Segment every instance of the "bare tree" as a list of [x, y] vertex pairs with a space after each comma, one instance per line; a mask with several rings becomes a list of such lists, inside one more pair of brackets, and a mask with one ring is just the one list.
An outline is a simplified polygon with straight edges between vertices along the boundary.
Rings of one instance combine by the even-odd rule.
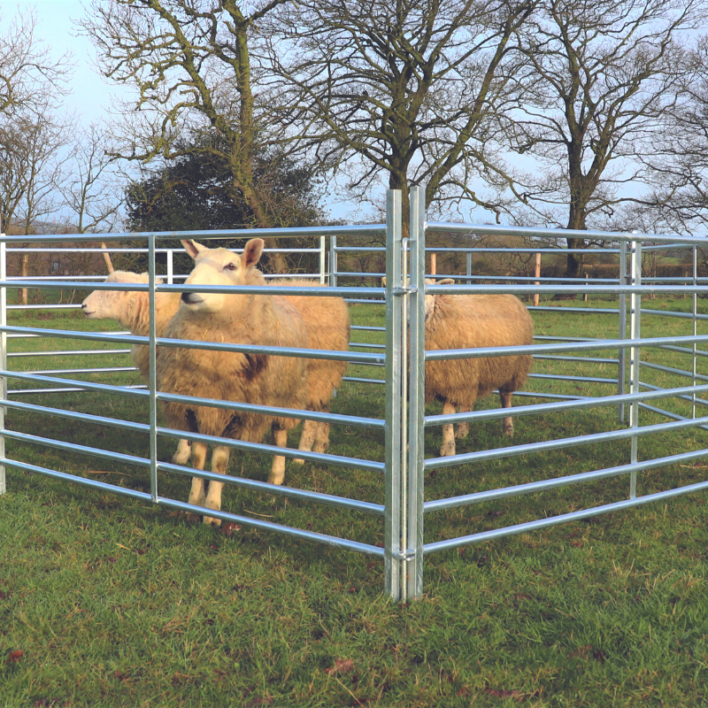
[[[517, 151], [530, 154], [537, 162], [536, 177], [528, 175], [516, 195], [546, 220], [574, 230], [585, 230], [591, 222], [612, 216], [619, 203], [636, 198], [624, 188], [646, 182], [647, 173], [639, 158], [651, 146], [648, 137], [665, 129], [665, 119], [682, 91], [683, 51], [677, 39], [679, 32], [696, 26], [702, 4], [696, 0], [599, 0], [590, 4], [582, 0], [543, 0], [536, 15], [518, 30], [521, 46], [529, 61], [527, 70], [518, 75], [521, 99], [517, 107], [518, 118], [512, 126]], [[568, 252], [566, 275], [572, 278], [578, 276], [582, 260]], [[583, 238], [567, 238], [568, 248], [584, 248], [590, 244]]]
[[0, 13], [0, 116], [9, 112], [39, 115], [46, 108], [49, 98], [52, 107], [56, 107], [60, 99], [66, 92], [66, 80], [69, 70], [69, 59], [67, 55], [57, 59], [53, 59], [48, 48], [35, 37], [37, 21], [35, 11], [18, 14], [7, 22]]
[[390, 188], [401, 189], [406, 197], [411, 186], [426, 184], [426, 204], [465, 199], [498, 213], [503, 207], [495, 193], [485, 197], [476, 189], [505, 182], [501, 160], [492, 148], [497, 116], [510, 102], [510, 78], [517, 70], [519, 55], [512, 50], [515, 33], [532, 12], [537, 0], [370, 0], [354, 3], [344, 0], [307, 0], [279, 8], [263, 31], [269, 38], [269, 53], [263, 60], [264, 68], [274, 68], [279, 78], [273, 85], [274, 104], [281, 114], [301, 122], [303, 132], [312, 138], [317, 159], [348, 176], [350, 189], [362, 199], [383, 179]]
[[705, 235], [708, 224], [708, 37], [702, 36], [688, 52], [684, 64], [682, 96], [670, 113], [665, 129], [651, 137], [651, 150], [642, 159], [649, 172], [652, 189], [641, 205], [641, 217], [650, 220], [657, 229], [664, 231], [686, 231], [693, 234]]
[[[268, 152], [272, 158], [274, 146], [285, 154], [285, 129], [273, 120], [269, 105], [261, 101], [254, 89], [250, 47], [256, 25], [276, 7], [290, 0], [264, 0], [254, 3], [250, 13], [234, 0], [92, 0], [89, 17], [81, 24], [99, 50], [102, 72], [107, 78], [136, 88], [135, 100], [125, 105], [120, 156], [145, 163], [159, 156], [168, 161], [199, 151], [227, 161], [231, 175], [230, 190], [234, 200], [245, 201], [253, 215], [248, 226], [284, 225], [271, 207], [269, 174], [256, 171], [257, 159]], [[189, 138], [212, 130], [219, 139], [195, 141]]]
[[61, 193], [66, 207], [71, 215], [77, 233], [104, 231], [111, 231], [119, 218], [119, 211], [123, 201], [122, 193], [124, 184], [116, 168], [116, 158], [109, 154], [109, 144], [105, 135], [97, 126], [93, 125], [78, 134], [75, 142], [72, 146], [71, 171], [61, 188]]

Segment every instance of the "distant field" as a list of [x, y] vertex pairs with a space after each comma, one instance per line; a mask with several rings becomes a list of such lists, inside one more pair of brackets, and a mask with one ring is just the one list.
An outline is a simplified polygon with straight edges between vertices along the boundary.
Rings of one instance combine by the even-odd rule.
[[[692, 706], [708, 703], [705, 672], [708, 665], [707, 521], [706, 495], [694, 494], [675, 501], [426, 557], [425, 599], [410, 606], [393, 606], [383, 595], [383, 565], [374, 559], [242, 528], [217, 532], [182, 514], [9, 469], [7, 493], [0, 500], [0, 706], [513, 706]], [[433, 499], [617, 465], [629, 460], [629, 441], [576, 447], [435, 471], [426, 479], [426, 498]], [[426, 516], [426, 542], [453, 537], [627, 498], [629, 479], [617, 479]], [[225, 510], [378, 545], [383, 543], [383, 524], [374, 517], [227, 487]], [[80, 425], [55, 417], [8, 411], [8, 428], [65, 441], [147, 457], [148, 439], [108, 427]], [[7, 441], [8, 457], [145, 491], [150, 485], [145, 469]], [[376, 473], [308, 464], [300, 469], [287, 464], [287, 485], [382, 503], [384, 482]], [[618, 429], [617, 408], [517, 418], [514, 445]], [[617, 308], [617, 301], [556, 303], [558, 310], [533, 312], [536, 333], [543, 336], [616, 337], [617, 315], [560, 311], [568, 306]], [[146, 423], [147, 407], [131, 398], [87, 393], [29, 394], [19, 400]], [[332, 453], [383, 461], [383, 435], [353, 427], [332, 427]], [[333, 403], [333, 412], [383, 417], [383, 386], [346, 383]], [[705, 480], [708, 461], [639, 474], [640, 495]], [[690, 430], [639, 440], [640, 459], [708, 447], [707, 431]], [[14, 324], [62, 329], [113, 330], [111, 323], [82, 320], [79, 313], [14, 314]], [[617, 365], [537, 360], [534, 374], [617, 378]], [[612, 395], [617, 386], [560, 379], [533, 379], [527, 391], [573, 395]], [[510, 445], [496, 420], [475, 426], [468, 440], [458, 441], [458, 453]], [[642, 336], [680, 336], [692, 333], [692, 321], [644, 315]], [[11, 352], [107, 348], [103, 345], [53, 339], [11, 341]], [[266, 480], [271, 460], [265, 456], [232, 454], [231, 474]], [[12, 357], [12, 370], [52, 370], [75, 365], [67, 357]], [[160, 478], [160, 494], [186, 500], [190, 480], [175, 475]], [[690, 370], [690, 359], [681, 354], [651, 349], [649, 362]], [[383, 325], [383, 307], [352, 306], [353, 323]], [[130, 366], [128, 354], [82, 356], [80, 366]], [[663, 387], [687, 385], [685, 377], [646, 369], [643, 381]], [[692, 299], [645, 300], [644, 308], [690, 311]], [[91, 375], [105, 383], [140, 384], [137, 372]], [[426, 457], [438, 456], [440, 430], [426, 430]], [[382, 379], [382, 369], [350, 366], [348, 375]], [[357, 342], [384, 343], [382, 334], [355, 332]], [[689, 402], [669, 401], [667, 409], [690, 416]], [[161, 439], [159, 457], [169, 459], [175, 443]], [[666, 419], [642, 410], [642, 426]], [[516, 405], [542, 402], [541, 398], [517, 397]], [[498, 407], [497, 398], [488, 398], [479, 407]], [[299, 430], [290, 434], [289, 444], [296, 447]], [[699, 300], [700, 311], [708, 314], [708, 301]], [[616, 358], [613, 351], [588, 354]]]

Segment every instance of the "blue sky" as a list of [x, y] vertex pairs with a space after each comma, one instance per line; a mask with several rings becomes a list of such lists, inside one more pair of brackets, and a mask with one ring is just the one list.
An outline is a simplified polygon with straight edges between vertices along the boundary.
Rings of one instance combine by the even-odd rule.
[[74, 71], [69, 85], [73, 93], [65, 99], [68, 112], [75, 112], [80, 123], [87, 125], [94, 121], [99, 121], [110, 107], [111, 96], [119, 94], [120, 88], [108, 84], [98, 73], [95, 68], [95, 53], [91, 44], [86, 38], [77, 36], [77, 29], [73, 23], [85, 14], [80, 0], [2, 0], [0, 7], [2, 26], [7, 26], [19, 9], [25, 11], [35, 8], [37, 18], [36, 37], [42, 41], [56, 59], [68, 51], [73, 55]]

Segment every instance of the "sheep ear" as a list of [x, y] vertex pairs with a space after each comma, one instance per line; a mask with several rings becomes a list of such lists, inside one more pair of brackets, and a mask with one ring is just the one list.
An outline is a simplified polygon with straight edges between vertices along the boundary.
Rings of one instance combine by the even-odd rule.
[[381, 283], [383, 287], [386, 287], [386, 276], [383, 276], [381, 279]]
[[263, 252], [264, 244], [263, 239], [255, 238], [248, 241], [245, 247], [241, 258], [243, 267], [247, 269], [255, 266], [259, 261]]
[[196, 259], [197, 255], [202, 251], [206, 249], [206, 247], [202, 245], [191, 239], [187, 240], [181, 240], [181, 242], [190, 257]]
[[446, 278], [437, 282], [436, 284], [440, 285], [455, 284], [455, 280], [451, 278]]

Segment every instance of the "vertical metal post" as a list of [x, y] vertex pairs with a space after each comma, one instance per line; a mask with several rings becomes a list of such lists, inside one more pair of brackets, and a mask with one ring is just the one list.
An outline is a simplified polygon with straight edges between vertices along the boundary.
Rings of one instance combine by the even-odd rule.
[[330, 287], [337, 287], [337, 250], [337, 237], [333, 234], [330, 238]]
[[174, 251], [170, 248], [167, 252], [167, 284], [173, 284], [174, 280]]
[[410, 318], [409, 337], [410, 363], [409, 378], [409, 428], [408, 499], [404, 501], [408, 506], [408, 523], [407, 536], [408, 542], [406, 566], [407, 595], [410, 600], [420, 598], [423, 592], [424, 498], [424, 414], [425, 392], [425, 219], [425, 189], [419, 186], [412, 189], [410, 195], [410, 279], [411, 291], [409, 297]]
[[[697, 345], [695, 340], [692, 347], [692, 364], [693, 386], [695, 387], [697, 383]], [[697, 320], [698, 294], [695, 290], [693, 296], [693, 336], [697, 337]], [[697, 285], [698, 272], [697, 267], [698, 260], [697, 253], [697, 247], [693, 245], [693, 283], [694, 289]], [[696, 415], [696, 395], [694, 390], [692, 397], [692, 418], [695, 419]]]
[[[625, 391], [626, 365], [626, 349], [623, 348], [618, 351], [618, 395], [624, 395]], [[619, 286], [625, 286], [627, 282], [627, 242], [623, 240], [620, 243], [619, 268]], [[626, 331], [627, 325], [626, 318], [627, 314], [626, 307], [626, 294], [621, 293], [619, 297], [619, 339], [623, 340], [626, 339]], [[625, 404], [621, 402], [618, 406], [618, 422], [623, 423], [625, 419]]]
[[156, 282], [155, 274], [156, 270], [155, 263], [155, 236], [151, 234], [148, 238], [149, 254], [149, 379], [149, 389], [150, 393], [149, 401], [150, 437], [150, 468], [151, 498], [155, 504], [158, 500], [157, 457], [157, 405], [156, 392], [157, 388], [156, 375], [156, 300], [155, 286]]
[[[641, 294], [633, 290], [631, 294], [630, 311], [630, 337], [633, 342], [641, 338]], [[631, 267], [630, 277], [632, 287], [641, 285], [642, 250], [640, 241], [631, 241]], [[639, 394], [641, 348], [633, 345], [630, 349], [630, 378], [631, 394]], [[635, 399], [630, 405], [630, 427], [638, 429], [639, 404]], [[638, 436], [633, 436], [631, 440], [631, 464], [636, 463], [638, 458]], [[637, 473], [633, 471], [630, 475], [630, 499], [635, 499], [637, 490]]]
[[386, 340], [385, 363], [386, 378], [385, 475], [385, 593], [395, 600], [400, 600], [401, 550], [400, 546], [401, 538], [400, 480], [401, 466], [401, 390], [402, 368], [406, 365], [401, 360], [401, 350], [403, 327], [401, 308], [401, 292], [402, 201], [400, 190], [387, 190], [386, 271]]
[[[7, 287], [3, 285], [0, 289], [0, 323], [3, 327], [7, 326]], [[0, 335], [0, 367], [3, 371], [7, 371], [7, 334], [4, 330]], [[6, 242], [3, 240], [0, 244], [0, 278], [3, 282], [7, 282]], [[6, 409], [0, 405], [0, 458], [4, 459], [6, 456], [5, 443], [5, 437], [1, 434], [5, 429], [5, 415]], [[4, 465], [0, 465], [0, 495], [6, 493], [6, 470]], [[0, 380], [0, 400], [4, 402], [7, 398], [7, 378], [3, 376]], [[6, 234], [0, 234], [3, 238]]]
[[326, 239], [325, 235], [320, 237], [319, 254], [319, 281], [322, 285], [326, 283]]
[[400, 360], [402, 369], [401, 378], [401, 491], [400, 495], [401, 503], [401, 542], [402, 556], [401, 563], [400, 596], [401, 601], [406, 602], [408, 598], [408, 584], [407, 580], [408, 566], [408, 558], [407, 551], [409, 542], [408, 538], [409, 510], [408, 501], [409, 497], [408, 460], [407, 452], [409, 448], [408, 427], [409, 423], [407, 402], [409, 394], [408, 377], [406, 370], [408, 359], [408, 349], [409, 337], [407, 332], [409, 313], [408, 285], [409, 281], [408, 268], [408, 258], [409, 238], [402, 238], [401, 260], [402, 266], [401, 281], [404, 291], [401, 297], [401, 319], [402, 323], [401, 344], [401, 356]]
[[468, 252], [466, 255], [466, 284], [471, 284], [472, 266], [472, 253]]

